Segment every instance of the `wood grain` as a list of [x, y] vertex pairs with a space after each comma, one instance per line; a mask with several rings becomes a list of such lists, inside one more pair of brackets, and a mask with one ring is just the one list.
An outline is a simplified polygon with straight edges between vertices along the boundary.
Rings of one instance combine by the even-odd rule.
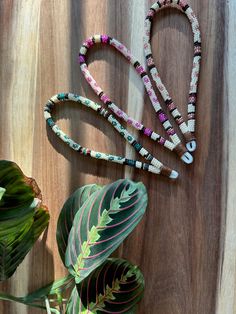
[[[138, 314], [214, 314], [219, 307], [218, 313], [234, 314], [235, 308], [234, 296], [231, 292], [231, 302], [226, 311], [227, 290], [221, 291], [219, 287], [221, 275], [226, 273], [223, 285], [227, 287], [228, 280], [232, 279], [230, 287], [235, 290], [235, 271], [227, 273], [228, 264], [235, 268], [235, 251], [230, 261], [221, 268], [222, 260], [230, 255], [232, 247], [225, 242], [225, 226], [227, 209], [233, 214], [232, 202], [235, 198], [231, 187], [231, 196], [226, 192], [225, 181], [229, 185], [233, 183], [234, 156], [229, 147], [229, 143], [235, 143], [235, 129], [229, 129], [233, 123], [234, 111], [231, 111], [231, 125], [227, 123], [228, 93], [222, 89], [233, 74], [224, 77], [226, 63], [223, 58], [226, 44], [225, 0], [193, 0], [189, 1], [199, 19], [203, 40], [203, 58], [197, 112], [197, 131], [198, 147], [193, 165], [187, 167], [175, 156], [141, 136], [140, 140], [153, 154], [180, 173], [180, 179], [174, 183], [167, 179], [136, 170], [125, 169], [121, 166], [93, 160], [78, 155], [60, 142], [46, 126], [43, 116], [43, 106], [47, 99], [58, 92], [69, 91], [78, 93], [94, 100], [99, 101], [81, 75], [76, 56], [84, 39], [96, 33], [107, 33], [127, 45], [139, 59], [143, 60], [142, 39], [144, 17], [152, 1], [138, 0], [90, 0], [84, 1], [68, 0], [1, 0], [0, 5], [0, 59], [1, 65], [0, 84], [0, 158], [15, 160], [27, 175], [34, 177], [40, 186], [51, 215], [49, 230], [38, 242], [12, 278], [1, 286], [0, 290], [18, 295], [23, 295], [65, 274], [56, 248], [55, 233], [58, 215], [65, 200], [79, 186], [90, 183], [104, 184], [126, 176], [145, 183], [149, 194], [148, 212], [142, 222], [116, 253], [140, 265], [146, 280], [145, 296], [138, 309]], [[156, 15], [153, 30], [153, 54], [164, 82], [176, 102], [185, 114], [192, 60], [192, 38], [191, 29], [185, 16], [177, 11], [166, 9]], [[108, 47], [104, 49], [95, 48], [89, 56], [89, 67], [101, 86], [121, 108], [137, 118], [141, 117], [144, 124], [162, 132], [140, 80], [124, 58]], [[58, 108], [57, 119], [60, 126], [83, 145], [106, 152], [137, 157], [109, 125], [105, 123], [90, 111], [69, 103]], [[44, 312], [1, 301], [0, 313], [37, 314]], [[233, 218], [229, 233], [230, 243], [233, 243], [235, 220]], [[229, 133], [230, 139], [225, 145], [221, 144]], [[231, 99], [236, 99], [232, 93]]]
[[221, 257], [219, 264], [218, 287], [217, 302], [217, 314], [230, 314], [236, 312], [236, 244], [236, 227], [236, 220], [235, 203], [236, 199], [235, 180], [234, 175], [236, 167], [236, 130], [235, 125], [236, 109], [234, 105], [234, 101], [236, 96], [235, 84], [236, 66], [236, 44], [234, 36], [236, 28], [236, 22], [235, 18], [236, 10], [236, 4], [234, 1], [230, 1], [226, 11], [226, 17], [227, 25], [225, 33], [227, 40], [225, 46], [225, 81], [224, 92], [226, 101], [224, 120], [224, 125], [227, 126], [224, 136], [224, 160], [223, 164], [224, 174], [224, 186], [222, 190], [223, 194], [222, 206], [227, 210], [222, 220]]

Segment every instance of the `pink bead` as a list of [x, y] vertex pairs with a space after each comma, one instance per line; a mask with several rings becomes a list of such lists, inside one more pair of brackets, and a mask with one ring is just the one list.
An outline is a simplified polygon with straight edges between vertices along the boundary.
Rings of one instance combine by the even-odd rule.
[[137, 71], [140, 75], [141, 74], [144, 72], [144, 68], [142, 66], [138, 66], [140, 67], [137, 67]]
[[151, 9], [148, 13], [149, 18], [150, 16], [153, 17], [155, 12], [152, 10]]
[[172, 129], [167, 130], [167, 134], [170, 136], [175, 134], [175, 133], [174, 129], [170, 128]]
[[154, 64], [153, 58], [149, 57], [151, 58], [148, 58], [147, 62], [148, 66], [150, 66]]
[[189, 98], [189, 102], [192, 102], [190, 103], [195, 102], [195, 97], [194, 96], [190, 96]]
[[180, 3], [179, 3], [181, 7], [185, 7], [187, 4], [187, 2], [183, 0], [180, 0]]
[[91, 38], [90, 38], [86, 40], [85, 44], [89, 49], [92, 45], [93, 46], [94, 43], [93, 42]]
[[169, 110], [174, 110], [176, 107], [174, 103], [173, 102], [169, 104], [168, 107]]

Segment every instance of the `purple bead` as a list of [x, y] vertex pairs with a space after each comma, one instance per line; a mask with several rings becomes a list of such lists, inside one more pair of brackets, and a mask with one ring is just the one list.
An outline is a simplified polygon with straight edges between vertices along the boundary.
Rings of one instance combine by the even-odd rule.
[[144, 130], [144, 134], [148, 136], [151, 136], [152, 132], [152, 130], [148, 128], [145, 128]]
[[102, 35], [101, 38], [102, 39], [102, 43], [107, 43], [108, 41], [108, 35]]
[[164, 146], [165, 140], [162, 136], [159, 141], [159, 142], [162, 146], [163, 144]]
[[81, 62], [85, 62], [85, 58], [83, 56], [79, 56], [79, 61]]
[[159, 118], [161, 122], [165, 122], [167, 120], [167, 116], [163, 113], [160, 113], [159, 116]]
[[103, 94], [101, 98], [101, 100], [105, 103], [109, 102], [110, 100], [108, 96], [104, 94]]
[[174, 129], [170, 128], [172, 129], [167, 130], [167, 134], [170, 136], [175, 134], [175, 133]]

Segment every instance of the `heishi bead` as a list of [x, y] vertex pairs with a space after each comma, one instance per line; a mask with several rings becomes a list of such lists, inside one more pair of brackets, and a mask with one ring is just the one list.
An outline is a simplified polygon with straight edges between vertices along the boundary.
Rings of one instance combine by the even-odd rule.
[[86, 40], [85, 45], [89, 48], [93, 46], [94, 44], [92, 38], [90, 38]]
[[95, 43], [100, 43], [101, 42], [101, 38], [100, 35], [94, 35], [94, 38], [93, 36]]
[[102, 43], [108, 43], [108, 41], [109, 37], [106, 35], [101, 35]]
[[195, 105], [191, 104], [189, 104], [188, 107], [188, 112], [195, 112], [196, 110], [196, 109]]
[[80, 55], [79, 58], [79, 62], [85, 62], [85, 57]]
[[80, 53], [84, 55], [87, 53], [87, 48], [86, 48], [82, 46], [80, 49]]
[[188, 131], [189, 133], [189, 129], [186, 123], [185, 122], [181, 122], [183, 123], [179, 125], [180, 128], [183, 134], [187, 133]]
[[162, 136], [159, 141], [160, 144], [163, 145], [164, 145], [166, 141]]
[[148, 128], [145, 128], [144, 130], [144, 134], [148, 136], [150, 136], [152, 132], [152, 130]]
[[167, 116], [163, 113], [161, 113], [158, 115], [161, 122], [163, 122], [167, 120]]

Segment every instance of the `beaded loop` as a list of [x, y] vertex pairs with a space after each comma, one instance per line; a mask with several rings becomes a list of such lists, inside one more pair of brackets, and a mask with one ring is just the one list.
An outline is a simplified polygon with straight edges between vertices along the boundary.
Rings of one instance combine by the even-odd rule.
[[[144, 68], [124, 45], [117, 40], [106, 35], [95, 35], [87, 39], [83, 44], [80, 50], [79, 57], [79, 61], [82, 72], [84, 75], [86, 80], [105, 105], [114, 112], [116, 116], [122, 119], [142, 133], [158, 143], [158, 144], [162, 145], [172, 151], [175, 151], [185, 163], [192, 163], [193, 158], [181, 142], [179, 137], [170, 122], [167, 116], [162, 109], [149, 78]], [[123, 111], [108, 97], [97, 83], [89, 71], [86, 62], [86, 54], [91, 47], [99, 43], [110, 45], [120, 52], [134, 67], [142, 79], [144, 85], [157, 116], [164, 128], [170, 139], [170, 141], [155, 132], [150, 128], [145, 127], [142, 123], [129, 116]]]
[[[69, 93], [60, 93], [50, 98], [44, 108], [44, 116], [46, 121], [49, 126], [58, 137], [67, 144], [73, 149], [83, 155], [92, 157], [97, 159], [101, 159], [112, 162], [121, 164], [126, 165], [151, 172], [157, 174], [161, 174], [170, 178], [175, 179], [178, 177], [178, 173], [165, 166], [148, 152], [127, 130], [115, 119], [113, 115], [100, 105], [90, 100], [75, 94]], [[61, 130], [57, 124], [53, 121], [51, 113], [56, 104], [64, 101], [72, 101], [80, 103], [94, 110], [110, 123], [123, 138], [142, 156], [150, 163], [144, 163], [139, 161], [133, 160], [118, 156], [94, 151], [84, 147], [77, 143], [73, 140]]]
[[[185, 138], [187, 143], [186, 146], [189, 151], [193, 151], [196, 149], [195, 128], [196, 123], [195, 118], [197, 96], [197, 92], [200, 68], [201, 52], [201, 35], [198, 21], [192, 9], [185, 0], [161, 0], [154, 3], [151, 7], [147, 15], [145, 22], [144, 49], [147, 65], [154, 81], [165, 102], [167, 108], [172, 115]], [[156, 12], [165, 7], [173, 7], [178, 9], [185, 13], [191, 24], [194, 42], [194, 54], [189, 93], [188, 108], [188, 121], [185, 122], [180, 112], [173, 101], [161, 79], [157, 68], [154, 63], [151, 46], [151, 31], [153, 18]]]

